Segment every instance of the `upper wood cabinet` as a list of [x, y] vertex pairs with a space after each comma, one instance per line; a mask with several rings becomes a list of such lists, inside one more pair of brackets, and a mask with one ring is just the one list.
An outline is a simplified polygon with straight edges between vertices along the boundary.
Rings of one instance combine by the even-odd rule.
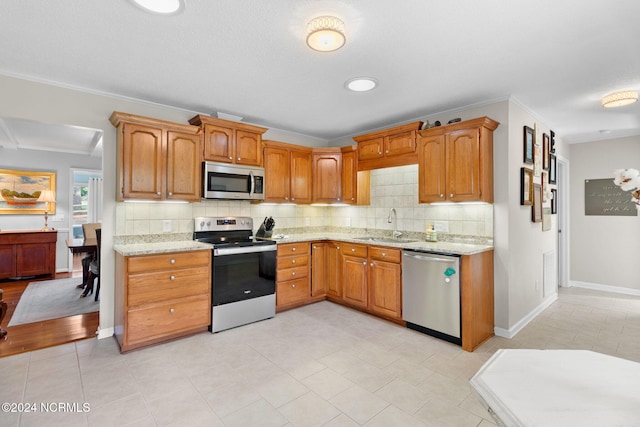
[[418, 143], [419, 183], [419, 203], [428, 203], [444, 201], [460, 202], [473, 201], [493, 202], [493, 132], [499, 124], [486, 116], [449, 125], [427, 129], [419, 132]]
[[313, 203], [341, 203], [342, 199], [341, 177], [342, 173], [342, 157], [340, 148], [329, 148], [325, 149], [314, 149], [312, 158], [313, 160]]
[[416, 132], [420, 129], [422, 122], [419, 121], [354, 137], [353, 138], [358, 144], [358, 170], [368, 170], [395, 166], [399, 166], [417, 163], [416, 140]]
[[312, 149], [308, 148], [274, 141], [264, 141], [265, 193], [265, 202], [308, 204], [312, 202]]
[[357, 146], [341, 147], [342, 155], [342, 172], [341, 177], [342, 203], [357, 205], [370, 205], [370, 171], [358, 171], [358, 167]]
[[260, 127], [201, 115], [197, 115], [189, 120], [190, 124], [202, 127], [204, 131], [203, 154], [203, 160], [210, 161], [258, 166], [263, 166], [262, 151], [262, 134], [268, 129]]
[[201, 201], [201, 132], [198, 127], [118, 112], [114, 112], [109, 119], [117, 129], [117, 171], [118, 181], [117, 200], [121, 201], [127, 199]]

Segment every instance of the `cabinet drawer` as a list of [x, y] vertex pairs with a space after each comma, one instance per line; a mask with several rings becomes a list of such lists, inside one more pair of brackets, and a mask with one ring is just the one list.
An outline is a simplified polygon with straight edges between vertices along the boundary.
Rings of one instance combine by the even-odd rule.
[[131, 274], [168, 269], [175, 269], [199, 266], [208, 266], [210, 262], [211, 251], [207, 250], [201, 251], [179, 252], [155, 255], [132, 256], [127, 258], [128, 264], [128, 272]]
[[192, 268], [150, 273], [145, 273], [129, 276], [127, 292], [127, 306], [134, 306], [178, 299], [183, 297], [204, 294], [210, 295], [210, 270], [208, 266], [204, 267]]
[[354, 244], [348, 243], [341, 243], [341, 248], [342, 254], [357, 257], [367, 258], [367, 246], [363, 245]]
[[277, 268], [278, 270], [286, 268], [305, 266], [309, 264], [309, 255], [294, 255], [296, 256], [277, 257]]
[[369, 249], [369, 255], [371, 259], [375, 259], [390, 262], [396, 263], [400, 263], [401, 259], [401, 250], [393, 248], [385, 247], [378, 247], [371, 246]]
[[299, 267], [296, 267], [279, 270], [277, 272], [277, 281], [281, 282], [295, 279], [308, 277], [309, 270], [307, 266], [303, 266]]
[[204, 296], [199, 298], [191, 298], [176, 300], [175, 302], [142, 309], [130, 310], [128, 314], [127, 333], [129, 344], [133, 344], [152, 340], [167, 335], [207, 326], [211, 322], [210, 314], [211, 302], [209, 297]]
[[285, 305], [289, 303], [306, 299], [310, 297], [309, 279], [297, 279], [295, 280], [289, 281], [282, 283], [278, 283], [276, 292], [277, 304], [278, 306]]
[[303, 254], [309, 254], [309, 248], [310, 244], [305, 242], [301, 243], [279, 244], [277, 247], [277, 255], [280, 256], [296, 255]]

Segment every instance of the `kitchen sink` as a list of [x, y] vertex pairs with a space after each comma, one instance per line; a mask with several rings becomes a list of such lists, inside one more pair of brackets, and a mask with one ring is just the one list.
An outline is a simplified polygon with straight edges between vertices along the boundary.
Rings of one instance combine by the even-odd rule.
[[357, 237], [353, 239], [360, 240], [373, 243], [401, 243], [399, 244], [406, 243], [416, 242], [419, 240], [413, 239], [395, 238], [374, 237], [366, 236], [361, 237]]

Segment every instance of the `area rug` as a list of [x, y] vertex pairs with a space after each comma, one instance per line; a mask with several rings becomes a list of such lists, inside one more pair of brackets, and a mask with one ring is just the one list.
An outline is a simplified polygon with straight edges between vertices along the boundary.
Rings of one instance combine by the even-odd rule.
[[71, 316], [86, 313], [99, 311], [99, 302], [94, 301], [94, 295], [89, 295], [85, 298], [81, 298], [82, 289], [76, 287], [82, 279], [76, 278], [64, 278], [55, 280], [32, 282], [27, 286], [20, 299], [8, 325], [13, 326], [46, 320]]

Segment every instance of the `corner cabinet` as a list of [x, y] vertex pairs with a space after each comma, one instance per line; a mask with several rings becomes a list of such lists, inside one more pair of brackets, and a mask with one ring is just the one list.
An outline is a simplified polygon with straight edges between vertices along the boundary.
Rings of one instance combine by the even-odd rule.
[[423, 122], [419, 121], [411, 123], [366, 134], [352, 137], [357, 142], [358, 164], [358, 170], [367, 170], [412, 164], [417, 163], [416, 142], [416, 134]]
[[265, 202], [307, 204], [312, 202], [312, 149], [274, 141], [265, 141], [264, 156], [265, 178]]
[[196, 202], [201, 200], [201, 130], [197, 127], [118, 112], [114, 112], [109, 119], [117, 129], [117, 176], [118, 182], [117, 200], [133, 199], [150, 200], [178, 200]]
[[203, 160], [210, 161], [256, 166], [263, 166], [262, 149], [262, 135], [266, 132], [267, 128], [201, 115], [197, 115], [189, 120], [190, 124], [202, 127], [204, 132], [203, 151]]
[[56, 267], [56, 253], [57, 231], [28, 231], [8, 232], [0, 232], [0, 279], [15, 278], [47, 275], [54, 278]]
[[328, 148], [326, 149], [314, 149], [312, 154], [313, 164], [313, 188], [312, 197], [313, 203], [342, 203], [342, 197], [341, 179], [342, 171], [342, 155], [340, 148]]
[[493, 132], [499, 123], [487, 117], [479, 118], [444, 126], [432, 128], [418, 132], [419, 196], [419, 203], [479, 201], [493, 203]]
[[346, 204], [359, 205], [370, 205], [370, 171], [359, 171], [358, 167], [357, 146], [341, 147], [342, 157], [341, 186], [342, 194], [342, 202]]
[[145, 255], [127, 256], [116, 253], [115, 320], [115, 336], [123, 352], [207, 330], [211, 322], [211, 250], [202, 250]]

